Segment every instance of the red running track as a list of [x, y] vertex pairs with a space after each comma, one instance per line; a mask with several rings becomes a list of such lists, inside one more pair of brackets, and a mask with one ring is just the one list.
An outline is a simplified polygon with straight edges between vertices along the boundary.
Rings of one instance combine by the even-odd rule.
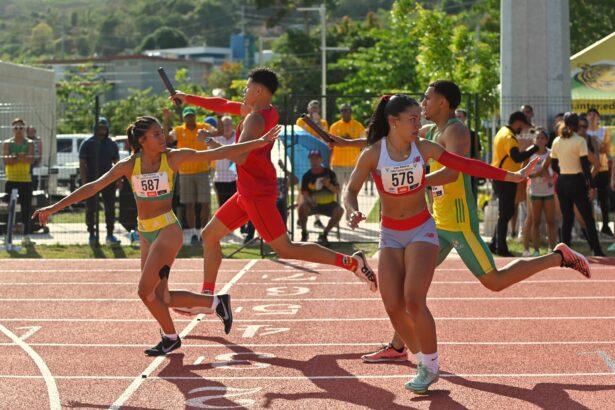
[[[606, 260], [594, 260], [592, 280], [566, 269], [551, 269], [498, 294], [487, 290], [455, 259], [448, 259], [437, 271], [427, 301], [436, 319], [442, 377], [427, 396], [415, 396], [402, 386], [415, 372], [414, 362], [391, 364], [363, 364], [359, 356], [388, 341], [392, 331], [378, 295], [370, 293], [351, 273], [327, 266], [291, 261], [255, 260], [224, 260], [217, 288], [233, 294], [234, 328], [227, 338], [218, 319], [205, 315], [200, 321], [177, 316], [177, 328], [184, 336], [182, 350], [167, 357], [147, 358], [142, 350], [158, 342], [158, 327], [136, 295], [139, 272], [138, 260], [4, 260], [0, 285], [0, 346], [0, 408], [124, 408], [128, 409], [253, 408], [293, 409], [352, 408], [393, 409], [397, 408], [472, 409], [577, 408], [605, 409], [615, 407], [615, 268]], [[200, 260], [178, 260], [171, 274], [172, 288], [199, 289], [202, 276]]]

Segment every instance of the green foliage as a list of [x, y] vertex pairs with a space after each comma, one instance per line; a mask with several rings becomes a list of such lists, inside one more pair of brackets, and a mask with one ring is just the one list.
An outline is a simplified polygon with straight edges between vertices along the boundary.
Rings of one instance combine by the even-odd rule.
[[[429, 10], [410, 0], [398, 0], [393, 6], [389, 23], [386, 27], [372, 29], [369, 34], [374, 40], [374, 45], [359, 48], [338, 61], [335, 68], [351, 71], [342, 81], [330, 88], [342, 94], [378, 94], [402, 90], [423, 92], [430, 82], [437, 79], [451, 79], [459, 84], [464, 93], [476, 93], [480, 96], [482, 105], [488, 111], [495, 108], [497, 101], [496, 88], [498, 81], [498, 56], [492, 52], [488, 44], [477, 40], [475, 35], [464, 23], [465, 15], [451, 15], [437, 8]], [[365, 110], [368, 106], [364, 104], [359, 110]]]
[[615, 8], [612, 0], [570, 0], [570, 29], [571, 53], [574, 54], [580, 51], [613, 32], [613, 22], [615, 22]]
[[140, 116], [148, 115], [160, 118], [163, 108], [171, 106], [166, 97], [159, 97], [151, 95], [151, 88], [144, 90], [138, 90], [132, 89], [130, 94], [127, 98], [120, 100], [110, 101], [104, 105], [102, 112], [105, 117], [112, 119], [110, 133], [113, 135], [125, 135], [125, 130], [127, 126]]
[[181, 30], [174, 28], [165, 26], [157, 29], [152, 33], [144, 38], [141, 44], [138, 48], [138, 51], [169, 48], [184, 47], [188, 45], [188, 40], [185, 34]]
[[78, 66], [76, 71], [72, 73], [68, 73], [65, 80], [60, 81], [57, 86], [58, 110], [58, 122], [57, 127], [58, 133], [63, 133], [86, 132], [92, 129], [92, 126], [95, 120], [95, 96], [101, 95], [110, 90], [111, 84], [105, 82], [99, 77], [100, 70], [88, 65]]

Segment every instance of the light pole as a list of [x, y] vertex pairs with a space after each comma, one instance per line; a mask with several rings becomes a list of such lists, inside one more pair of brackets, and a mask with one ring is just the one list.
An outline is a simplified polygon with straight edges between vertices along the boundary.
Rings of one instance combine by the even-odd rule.
[[322, 109], [321, 114], [325, 119], [326, 117], [326, 53], [327, 49], [326, 44], [326, 11], [325, 4], [323, 3], [318, 7], [301, 7], [296, 9], [299, 11], [315, 11], [319, 12], [321, 23], [321, 90], [322, 100], [321, 105]]

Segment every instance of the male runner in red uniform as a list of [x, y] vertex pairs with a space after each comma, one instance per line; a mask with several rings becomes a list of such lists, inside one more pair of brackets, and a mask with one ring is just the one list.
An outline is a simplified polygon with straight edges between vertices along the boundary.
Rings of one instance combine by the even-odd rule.
[[[281, 258], [298, 259], [313, 262], [338, 266], [351, 271], [359, 278], [367, 283], [372, 291], [377, 291], [376, 276], [369, 266], [363, 253], [359, 251], [351, 256], [335, 252], [314, 243], [296, 243], [289, 240], [284, 221], [276, 209], [277, 187], [275, 169], [270, 157], [271, 145], [264, 148], [253, 150], [250, 154], [229, 158], [237, 165], [237, 192], [220, 208], [202, 231], [204, 254], [204, 275], [203, 292], [213, 292], [218, 271], [222, 257], [220, 240], [225, 236], [250, 220], [263, 238]], [[220, 98], [204, 98], [179, 92], [173, 97], [185, 103], [199, 106], [213, 112], [245, 116], [237, 128], [237, 143], [260, 138], [278, 123], [278, 112], [271, 103], [273, 95], [278, 87], [277, 75], [272, 70], [265, 68], [257, 68], [250, 72], [244, 94], [244, 104]], [[202, 313], [200, 308], [194, 308], [190, 313]]]

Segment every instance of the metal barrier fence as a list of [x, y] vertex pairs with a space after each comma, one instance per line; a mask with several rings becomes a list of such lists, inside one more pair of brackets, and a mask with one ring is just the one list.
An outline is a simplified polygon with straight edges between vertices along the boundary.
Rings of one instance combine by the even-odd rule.
[[[39, 171], [33, 170], [37, 186], [33, 191], [33, 209], [43, 206], [51, 201], [55, 201], [75, 189], [78, 184], [78, 150], [84, 136], [55, 138], [55, 131], [32, 119], [42, 118], [37, 111], [45, 108], [39, 107], [4, 104], [0, 113], [1, 138], [4, 143], [11, 135], [10, 123], [14, 117], [21, 117], [29, 124], [34, 124], [42, 140], [44, 152]], [[34, 223], [31, 238], [37, 245], [67, 244], [88, 244], [92, 241], [86, 225], [86, 207], [82, 202], [52, 216], [47, 231]], [[359, 229], [353, 231], [346, 227], [345, 219], [327, 236], [330, 242], [377, 242], [381, 207], [373, 183], [369, 182], [359, 196], [360, 209], [369, 217]], [[117, 187], [113, 215], [115, 219], [113, 232], [124, 245], [130, 244], [135, 238], [136, 220], [136, 207], [128, 181], [122, 181]], [[307, 168], [298, 166], [301, 162], [306, 163], [306, 157], [299, 158], [298, 140], [307, 134], [296, 127], [287, 126], [277, 145], [272, 151], [272, 163], [280, 162], [300, 180]], [[327, 99], [327, 116], [330, 125], [339, 119], [339, 108], [341, 104], [352, 104], [355, 118], [366, 126], [379, 95], [353, 95], [349, 96], [329, 95]], [[309, 101], [315, 99], [322, 101], [323, 97], [319, 95], [287, 96], [280, 108], [280, 122], [291, 126], [304, 111]], [[300, 182], [298, 186], [287, 187], [287, 229], [294, 240], [301, 239], [301, 233], [297, 226], [297, 210], [300, 199]], [[478, 99], [473, 95], [464, 95], [462, 106], [468, 113], [468, 122], [478, 124]], [[95, 229], [100, 230], [99, 242], [104, 243], [106, 227], [104, 207], [100, 198]], [[21, 224], [21, 208], [18, 203], [13, 242], [19, 243], [23, 237], [23, 228]], [[308, 219], [308, 240], [316, 241], [323, 229], [314, 226], [314, 215]], [[184, 206], [180, 204], [177, 189], [173, 207], [183, 226], [186, 227]], [[225, 242], [240, 244], [245, 240], [239, 232], [225, 238]], [[218, 209], [218, 201], [212, 183], [211, 215]], [[0, 208], [0, 221], [7, 219], [6, 205]], [[185, 231], [184, 237], [186, 245], [190, 243], [191, 232]], [[0, 174], [0, 183], [4, 192], [4, 174]], [[321, 216], [321, 224], [326, 225], [329, 217]], [[421, 93], [408, 93], [420, 101]], [[282, 178], [284, 174], [278, 165], [278, 177]]]

